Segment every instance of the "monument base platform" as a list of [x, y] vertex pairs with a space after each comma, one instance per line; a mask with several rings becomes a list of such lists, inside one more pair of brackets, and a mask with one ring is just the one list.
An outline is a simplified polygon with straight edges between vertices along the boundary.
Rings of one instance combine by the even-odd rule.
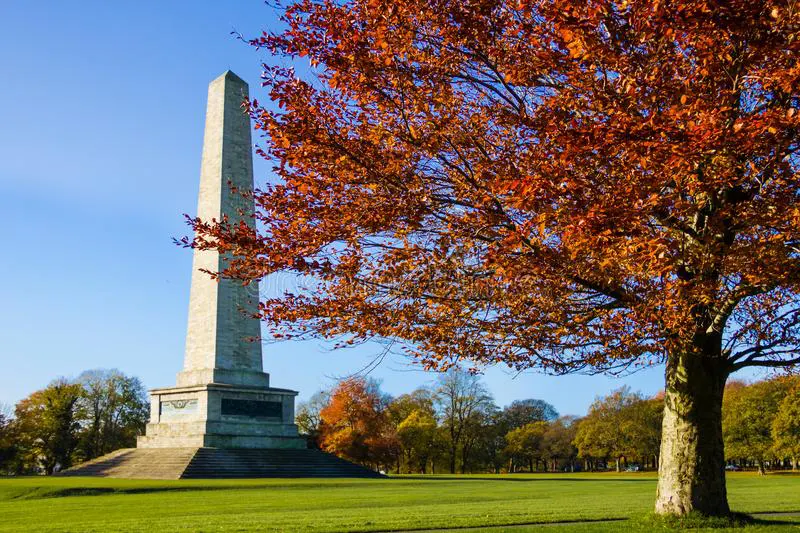
[[150, 422], [146, 428], [146, 435], [138, 437], [137, 448], [190, 448], [211, 447], [215, 448], [296, 449], [306, 449], [306, 441], [298, 436], [297, 427], [294, 423], [294, 399], [297, 392], [285, 389], [212, 383], [203, 385], [196, 385], [152, 390]]
[[[245, 436], [234, 434], [206, 434], [182, 435], [166, 436], [162, 435], [152, 436], [142, 436], [137, 438], [137, 448], [143, 449], [166, 448], [198, 448], [203, 447], [240, 449], [305, 449], [307, 445], [305, 439], [298, 437], [285, 437]], [[152, 428], [148, 427], [148, 433]]]
[[62, 476], [84, 476], [147, 479], [232, 478], [380, 478], [385, 476], [370, 469], [315, 449], [228, 449], [202, 447], [198, 448], [140, 448], [122, 449], [68, 469], [58, 474]]

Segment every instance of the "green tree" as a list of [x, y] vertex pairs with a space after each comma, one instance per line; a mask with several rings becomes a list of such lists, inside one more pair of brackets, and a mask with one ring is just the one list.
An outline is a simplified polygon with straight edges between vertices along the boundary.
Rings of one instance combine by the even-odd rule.
[[318, 391], [306, 401], [299, 403], [296, 410], [295, 422], [298, 427], [299, 433], [306, 436], [310, 445], [320, 448], [321, 423], [322, 421], [321, 412], [330, 400], [330, 391]]
[[623, 411], [622, 415], [626, 422], [622, 427], [626, 430], [629, 447], [629, 453], [643, 463], [649, 463], [652, 458], [654, 468], [657, 468], [661, 443], [661, 429], [663, 417], [664, 405], [663, 396], [634, 402]]
[[427, 466], [437, 443], [437, 422], [430, 412], [418, 409], [411, 412], [397, 427], [397, 431], [406, 464], [409, 468], [423, 473], [427, 473]]
[[577, 449], [579, 455], [585, 462], [587, 470], [594, 470], [600, 466], [598, 463], [605, 462], [612, 453], [610, 443], [612, 438], [607, 434], [609, 425], [603, 419], [595, 414], [594, 416], [586, 416], [578, 421], [576, 435], [573, 442]]
[[13, 419], [11, 415], [11, 410], [4, 404], [0, 404], [0, 474], [7, 473], [11, 473], [15, 470], [14, 463], [17, 453], [16, 439], [14, 433]]
[[772, 435], [775, 452], [781, 456], [791, 458], [793, 469], [797, 469], [800, 458], [800, 384], [796, 384], [788, 393], [779, 406], [772, 425]]
[[505, 464], [508, 460], [508, 455], [505, 450], [507, 445], [505, 437], [509, 430], [508, 426], [502, 411], [497, 410], [492, 413], [486, 418], [484, 426], [482, 427], [475, 445], [474, 460], [476, 464], [482, 465], [483, 471], [491, 471], [495, 473], [500, 473]]
[[421, 387], [407, 394], [403, 394], [392, 400], [388, 407], [388, 413], [396, 425], [398, 425], [415, 411], [420, 411], [434, 418], [436, 417], [436, 412], [434, 404], [434, 392], [425, 387]]
[[540, 399], [527, 399], [523, 400], [515, 400], [510, 405], [503, 409], [501, 415], [507, 425], [509, 431], [523, 426], [529, 423], [537, 421], [552, 421], [557, 419], [559, 415], [558, 411], [549, 403]]
[[500, 426], [498, 433], [501, 439], [499, 445], [505, 457], [509, 462], [509, 471], [515, 471], [515, 465], [520, 461], [527, 462], [526, 458], [518, 456], [511, 452], [507, 445], [506, 436], [509, 432], [533, 422], [544, 421], [552, 421], [558, 419], [558, 412], [552, 405], [542, 399], [525, 399], [514, 401], [500, 412], [497, 422]]
[[116, 369], [95, 369], [86, 371], [79, 375], [76, 382], [82, 389], [78, 407], [81, 415], [81, 430], [78, 448], [82, 458], [86, 460], [94, 458], [120, 448], [135, 447], [136, 437], [143, 434], [149, 415], [149, 403], [145, 387], [138, 378], [125, 375]]
[[764, 474], [766, 461], [771, 457], [774, 450], [772, 434], [773, 421], [777, 414], [780, 403], [789, 390], [789, 383], [783, 379], [772, 379], [754, 383], [746, 386], [735, 386], [726, 388], [723, 403], [723, 435], [727, 459], [737, 460], [748, 459], [757, 463], [759, 473]]
[[535, 467], [542, 458], [544, 454], [543, 445], [545, 434], [548, 428], [548, 423], [543, 421], [537, 421], [528, 423], [521, 427], [512, 430], [506, 435], [507, 451], [510, 454], [523, 457], [528, 463], [530, 472], [535, 472]]
[[46, 388], [35, 392], [18, 403], [15, 408], [15, 423], [17, 441], [26, 469], [42, 468], [49, 475], [59, 468], [68, 468], [72, 463], [72, 456], [77, 446], [81, 415], [78, 410], [79, 404], [83, 391], [80, 385], [69, 382], [63, 378], [53, 382]]
[[457, 367], [439, 375], [438, 386], [435, 392], [435, 404], [439, 413], [439, 417], [446, 432], [448, 440], [449, 468], [451, 473], [456, 473], [459, 456], [461, 460], [461, 468], [463, 473], [465, 467], [464, 450], [474, 438], [474, 433], [480, 430], [480, 413], [485, 412], [490, 412], [495, 409], [494, 402], [489, 392], [476, 375], [471, 374]]
[[494, 437], [493, 424], [499, 412], [498, 408], [490, 397], [487, 402], [479, 406], [466, 420], [461, 449], [461, 472], [485, 471], [487, 467], [486, 460], [486, 452], [489, 452]]
[[614, 458], [617, 471], [620, 471], [621, 459], [634, 453], [634, 431], [636, 427], [636, 421], [631, 419], [632, 407], [643, 400], [640, 394], [631, 393], [629, 387], [623, 387], [614, 391], [610, 395], [596, 400], [591, 406], [588, 414], [579, 422], [574, 443], [578, 449], [580, 455], [585, 458], [606, 460], [610, 458]]
[[398, 458], [397, 471], [401, 472], [404, 464], [407, 471], [418, 471], [425, 473], [436, 442], [437, 424], [433, 392], [422, 386], [408, 394], [404, 394], [394, 399], [388, 407], [389, 418], [396, 428], [402, 451]]
[[578, 454], [577, 449], [573, 443], [577, 430], [577, 425], [575, 417], [565, 416], [549, 423], [543, 437], [542, 444], [542, 449], [543, 457], [547, 459], [550, 471], [556, 471], [559, 463], [560, 462], [574, 471], [574, 462]]

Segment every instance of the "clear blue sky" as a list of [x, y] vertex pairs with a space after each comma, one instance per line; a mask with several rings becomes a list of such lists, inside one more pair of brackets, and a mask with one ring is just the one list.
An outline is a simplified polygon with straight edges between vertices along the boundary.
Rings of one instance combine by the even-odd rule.
[[[232, 29], [251, 36], [275, 23], [273, 11], [258, 0], [112, 2], [83, 0], [76, 2], [5, 0], [0, 8], [0, 210], [4, 219], [0, 224], [2, 299], [0, 303], [0, 402], [11, 404], [59, 376], [74, 376], [88, 368], [115, 367], [141, 378], [148, 387], [172, 386], [182, 362], [192, 253], [173, 245], [170, 238], [187, 234], [182, 213], [195, 213], [207, 83], [229, 68], [249, 82], [255, 98], [266, 99], [259, 91], [260, 58], [256, 52], [230, 35]], [[563, 414], [583, 414], [595, 397], [625, 384], [650, 395], [661, 388], [663, 370], [656, 367], [622, 380], [601, 376], [548, 377], [533, 373], [514, 376], [501, 369], [489, 369], [484, 378], [500, 406], [522, 398], [537, 397], [551, 402]], [[370, 346], [339, 352], [319, 342], [267, 344], [264, 364], [275, 386], [299, 390], [301, 399], [366, 365], [380, 349]], [[370, 375], [383, 380], [383, 389], [396, 395], [433, 380], [433, 375], [411, 369], [405, 359], [395, 359], [384, 363]], [[267, 178], [265, 165], [256, 165], [257, 180]]]

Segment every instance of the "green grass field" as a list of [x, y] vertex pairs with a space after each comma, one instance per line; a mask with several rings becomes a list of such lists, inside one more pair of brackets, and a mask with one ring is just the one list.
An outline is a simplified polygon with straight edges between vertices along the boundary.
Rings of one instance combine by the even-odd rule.
[[[655, 493], [654, 474], [631, 474], [573, 474], [553, 475], [396, 477], [384, 480], [214, 480], [151, 481], [92, 478], [39, 478], [0, 479], [0, 532], [11, 531], [121, 531], [159, 533], [166, 531], [292, 531], [322, 532], [341, 531], [391, 531], [458, 528], [462, 531], [501, 525], [481, 532], [541, 530], [541, 523], [578, 522], [557, 526], [556, 531], [650, 531], [663, 526], [648, 520]], [[748, 513], [776, 513], [771, 515], [759, 515], [760, 523], [746, 527], [746, 531], [800, 531], [800, 475], [771, 475], [763, 478], [747, 473], [729, 474], [729, 497], [733, 510]], [[587, 522], [620, 518], [620, 522]]]

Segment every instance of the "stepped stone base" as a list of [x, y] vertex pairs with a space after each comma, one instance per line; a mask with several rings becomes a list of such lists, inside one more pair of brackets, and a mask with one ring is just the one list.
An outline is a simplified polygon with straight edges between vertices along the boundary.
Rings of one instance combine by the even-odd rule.
[[196, 454], [198, 448], [170, 448], [150, 449], [130, 448], [118, 450], [63, 471], [58, 475], [67, 476], [93, 476], [119, 478], [161, 479], [179, 479], [185, 471]]
[[93, 476], [123, 478], [157, 479], [216, 478], [371, 478], [385, 477], [380, 473], [321, 451], [312, 449], [230, 449], [201, 447], [197, 448], [148, 448], [122, 449], [63, 471], [58, 475], [67, 476]]

